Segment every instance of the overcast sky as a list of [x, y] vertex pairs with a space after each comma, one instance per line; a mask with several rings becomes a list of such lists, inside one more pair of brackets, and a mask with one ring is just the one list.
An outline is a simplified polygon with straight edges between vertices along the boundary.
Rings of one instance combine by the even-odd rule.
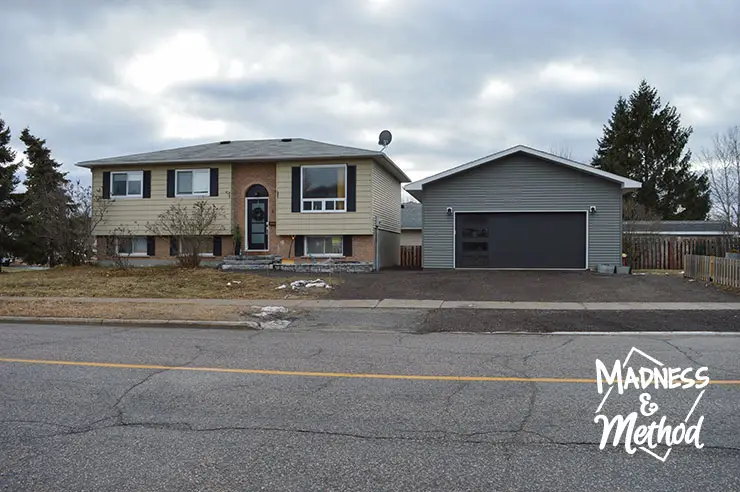
[[696, 129], [689, 145], [697, 152], [717, 132], [740, 122], [740, 2], [729, 0], [509, 0], [266, 0], [152, 1], [34, 0], [20, 1], [0, 0], [0, 113], [17, 136], [25, 125], [44, 139], [72, 177], [88, 177], [89, 171], [73, 166], [79, 161], [220, 140], [301, 137], [376, 150], [378, 131], [389, 128], [395, 137], [387, 152], [414, 180], [520, 143], [546, 150], [568, 149], [576, 160], [589, 161], [618, 95], [628, 95], [644, 77], [681, 111], [683, 121]]

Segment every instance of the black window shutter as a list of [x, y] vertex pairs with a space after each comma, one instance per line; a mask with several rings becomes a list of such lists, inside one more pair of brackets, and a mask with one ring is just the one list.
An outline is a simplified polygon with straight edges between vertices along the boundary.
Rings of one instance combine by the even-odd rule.
[[143, 172], [143, 189], [142, 187], [143, 194], [143, 198], [151, 198], [151, 170], [147, 170]]
[[294, 256], [296, 257], [300, 257], [304, 256], [304, 236], [302, 235], [296, 235], [294, 241]]
[[213, 239], [213, 250], [212, 252], [214, 256], [222, 256], [222, 237], [220, 236], [214, 236]]
[[293, 166], [292, 169], [292, 189], [291, 193], [292, 201], [292, 212], [301, 212], [301, 166]]
[[347, 168], [347, 201], [346, 210], [349, 212], [356, 212], [356, 165], [348, 165]]
[[175, 170], [169, 169], [171, 170], [167, 170], [167, 197], [174, 197], [175, 195]]
[[177, 239], [176, 237], [171, 237], [170, 240], [170, 252], [169, 250], [170, 256], [177, 256], [178, 252], [178, 248]]
[[150, 256], [155, 256], [155, 237], [153, 236], [148, 236], [147, 239], [147, 255]]
[[210, 168], [210, 196], [214, 197], [219, 196], [219, 189], [218, 191], [219, 185], [218, 168]]
[[102, 198], [107, 199], [111, 198], [110, 197], [111, 177], [111, 173], [109, 172], [103, 172], [102, 197]]
[[347, 257], [349, 257], [353, 255], [352, 246], [352, 238], [354, 238], [350, 235], [344, 235], [343, 238], [343, 255]]

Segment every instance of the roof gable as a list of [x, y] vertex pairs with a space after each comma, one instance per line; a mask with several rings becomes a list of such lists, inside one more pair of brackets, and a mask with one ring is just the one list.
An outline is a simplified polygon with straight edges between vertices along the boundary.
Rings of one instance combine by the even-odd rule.
[[565, 166], [569, 168], [615, 182], [620, 184], [623, 190], [633, 190], [641, 188], [641, 183], [621, 176], [598, 169], [592, 166], [567, 159], [522, 145], [520, 145], [504, 150], [447, 170], [424, 179], [413, 182], [404, 188], [411, 193], [422, 191], [424, 185], [441, 180], [446, 178], [480, 166], [494, 162], [517, 153], [523, 153], [559, 165]]

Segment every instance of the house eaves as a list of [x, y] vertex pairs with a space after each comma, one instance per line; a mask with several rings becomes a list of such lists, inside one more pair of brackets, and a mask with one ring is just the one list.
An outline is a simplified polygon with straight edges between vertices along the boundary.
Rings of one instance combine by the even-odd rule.
[[584, 164], [541, 151], [523, 145], [519, 145], [502, 151], [461, 165], [420, 180], [411, 183], [404, 187], [405, 190], [416, 196], [414, 192], [421, 192], [424, 185], [435, 182], [497, 160], [502, 159], [516, 153], [522, 153], [599, 177], [620, 184], [624, 192], [635, 190], [641, 188], [641, 183], [637, 181], [627, 178]]
[[147, 165], [170, 165], [202, 163], [217, 163], [221, 162], [236, 163], [286, 161], [319, 161], [323, 159], [346, 159], [369, 158], [376, 162], [402, 183], [410, 183], [410, 179], [384, 152], [341, 146], [303, 139], [283, 139], [279, 140], [220, 142], [188, 147], [79, 162], [77, 166], [92, 169], [97, 167]]

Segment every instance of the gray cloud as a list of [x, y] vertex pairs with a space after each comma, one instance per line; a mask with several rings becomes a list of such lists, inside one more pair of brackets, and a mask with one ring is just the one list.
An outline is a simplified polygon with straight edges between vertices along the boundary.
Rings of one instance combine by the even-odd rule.
[[378, 130], [389, 127], [395, 134], [389, 152], [415, 179], [521, 142], [547, 150], [567, 147], [577, 159], [588, 160], [618, 95], [628, 95], [643, 77], [656, 86], [664, 100], [674, 103], [695, 132], [690, 144], [695, 151], [709, 142], [711, 135], [737, 122], [740, 111], [740, 70], [739, 3], [719, 0], [666, 2], [567, 0], [445, 1], [437, 0], [217, 1], [117, 2], [40, 0], [3, 6], [0, 35], [4, 53], [0, 60], [0, 112], [17, 134], [27, 124], [47, 142], [74, 178], [88, 173], [71, 165], [77, 161], [215, 140], [297, 136], [373, 148]]

